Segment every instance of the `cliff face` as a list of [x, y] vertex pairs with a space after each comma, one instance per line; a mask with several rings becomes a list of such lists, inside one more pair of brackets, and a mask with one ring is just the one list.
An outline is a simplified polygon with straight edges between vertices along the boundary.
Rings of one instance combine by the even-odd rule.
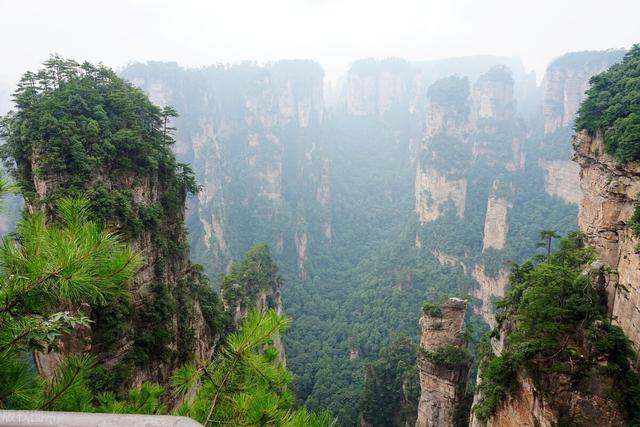
[[585, 92], [589, 86], [589, 81], [592, 76], [600, 73], [621, 60], [624, 54], [624, 50], [609, 50], [607, 51], [590, 51], [570, 53], [564, 55], [553, 61], [547, 69], [543, 82], [544, 91], [543, 102], [544, 130], [547, 134], [552, 133], [563, 127], [572, 127], [576, 113], [584, 97]]
[[309, 235], [319, 236], [324, 243], [332, 240], [332, 231], [329, 206], [331, 198], [329, 177], [330, 169], [319, 142], [324, 109], [322, 95], [323, 73], [320, 67], [310, 61], [283, 61], [264, 66], [245, 64], [229, 67], [211, 67], [200, 70], [186, 70], [170, 64], [133, 65], [122, 73], [148, 93], [159, 104], [171, 103], [183, 114], [175, 123], [185, 132], [178, 132], [176, 150], [180, 159], [192, 162], [198, 182], [204, 187], [195, 200], [190, 221], [192, 247], [211, 274], [224, 271], [233, 259], [239, 259], [256, 241], [266, 241], [274, 247], [279, 257], [295, 259], [299, 276], [305, 277], [309, 247], [317, 243]]
[[574, 160], [580, 165], [580, 183], [583, 194], [580, 206], [579, 225], [591, 245], [596, 249], [599, 258], [611, 272], [607, 276], [606, 285], [609, 309], [615, 323], [619, 325], [632, 342], [636, 350], [640, 349], [640, 260], [636, 247], [639, 242], [627, 225], [634, 211], [637, 198], [640, 191], [640, 169], [637, 164], [631, 163], [623, 165], [605, 153], [602, 135], [591, 136], [584, 132], [580, 132], [573, 141], [575, 152]]
[[[428, 103], [426, 125], [417, 168], [415, 186], [416, 211], [425, 233], [422, 239], [419, 231], [416, 240], [421, 244], [429, 239], [428, 234], [429, 227], [440, 227], [444, 224], [455, 223], [457, 227], [480, 220], [484, 225], [477, 237], [482, 251], [499, 251], [505, 248], [509, 231], [509, 213], [512, 208], [516, 187], [514, 183], [524, 167], [524, 127], [516, 115], [514, 92], [514, 81], [509, 71], [497, 66], [481, 76], [473, 85], [469, 95], [464, 96], [468, 83], [464, 80], [449, 79], [434, 83], [434, 87], [443, 87], [448, 90], [441, 96], [433, 89]], [[479, 312], [487, 323], [493, 323], [493, 298], [503, 296], [507, 278], [503, 271], [489, 273], [482, 259], [468, 257], [468, 249], [463, 253], [449, 253], [441, 245], [431, 250], [442, 265], [461, 266], [465, 274], [474, 278], [479, 286], [474, 292], [482, 301]], [[470, 246], [472, 237], [450, 235], [448, 239], [463, 240]], [[459, 94], [455, 103], [450, 102], [455, 92]]]
[[[63, 343], [63, 351], [59, 353], [35, 353], [35, 362], [40, 372], [47, 376], [57, 368], [67, 352], [89, 352], [95, 355], [102, 366], [108, 369], [124, 369], [128, 373], [122, 384], [113, 386], [138, 386], [145, 382], [167, 383], [172, 371], [178, 364], [190, 359], [205, 360], [210, 357], [214, 349], [218, 331], [212, 330], [204, 315], [200, 290], [208, 285], [190, 263], [186, 232], [184, 198], [176, 209], [164, 213], [157, 227], [171, 243], [168, 247], [160, 243], [158, 231], [144, 228], [135, 234], [125, 234], [125, 241], [143, 256], [143, 265], [135, 276], [131, 289], [131, 301], [117, 301], [111, 306], [91, 308], [91, 314], [94, 324], [90, 330], [81, 330], [66, 339]], [[147, 207], [160, 205], [173, 191], [173, 181], [160, 178], [158, 174], [143, 177], [132, 172], [112, 171], [106, 166], [94, 174], [91, 182], [83, 183], [88, 187], [96, 185], [103, 186], [112, 191], [126, 191], [131, 193], [133, 206], [141, 210]], [[32, 177], [36, 195], [27, 201], [27, 210], [47, 209], [41, 202], [49, 199], [68, 177], [63, 175], [47, 173], [47, 167], [41, 167], [39, 155], [33, 154], [32, 166], [42, 172]], [[170, 352], [171, 356], [161, 357], [157, 354], [139, 353], [142, 343], [156, 334], [165, 333], [170, 337], [164, 344], [161, 350]], [[111, 343], [107, 345], [105, 335], [118, 334]], [[124, 226], [115, 219], [110, 223], [117, 230]], [[166, 305], [167, 309], [157, 312], [153, 311], [157, 304]]]
[[[499, 403], [493, 415], [487, 420], [483, 422], [476, 417], [473, 407], [482, 397], [476, 388], [469, 423], [469, 427], [514, 427], [518, 426], [541, 427], [554, 427], [568, 422], [577, 426], [603, 426], [614, 427], [628, 425], [618, 403], [613, 400], [611, 391], [619, 386], [603, 367], [607, 364], [605, 358], [599, 358], [597, 363], [581, 370], [579, 375], [572, 376], [561, 372], [535, 372], [535, 379], [522, 369], [516, 373], [509, 391], [503, 401]], [[514, 318], [509, 317], [501, 323], [490, 341], [492, 353], [497, 356], [503, 353], [506, 341], [515, 328]], [[585, 358], [589, 359], [589, 352], [593, 350], [591, 344], [576, 344]], [[595, 279], [602, 276], [597, 268], [592, 277]], [[478, 373], [478, 384], [482, 381]]]
[[[483, 237], [483, 251], [491, 248], [500, 250], [505, 247], [508, 230], [508, 210], [513, 207], [513, 204], [506, 195], [500, 193], [500, 188], [501, 184], [499, 180], [495, 180], [487, 203]], [[512, 187], [509, 187], [510, 192], [514, 191]]]
[[[490, 56], [470, 56], [472, 57], [454, 58], [434, 61], [410, 62], [397, 58], [390, 58], [379, 61], [368, 59], [356, 61], [352, 66], [346, 77], [344, 92], [340, 103], [348, 115], [357, 116], [381, 117], [391, 112], [423, 115], [427, 109], [427, 92], [430, 85], [439, 79], [456, 74], [466, 76], [475, 79], [492, 67], [499, 65], [509, 66], [520, 79], [524, 74], [524, 70], [518, 58]], [[494, 114], [492, 100], [505, 95], [497, 92], [482, 99], [482, 113]], [[526, 91], [526, 84], [518, 84], [518, 95]], [[513, 88], [502, 88], [512, 92]], [[501, 88], [491, 88], [491, 90], [501, 90]]]
[[464, 363], [453, 366], [436, 361], [430, 356], [440, 349], [451, 348], [462, 350], [466, 349], [466, 341], [463, 336], [463, 325], [467, 303], [463, 300], [452, 298], [440, 308], [439, 312], [429, 313], [424, 313], [420, 320], [421, 333], [418, 363], [421, 391], [415, 427], [446, 427], [462, 425], [457, 415], [462, 409], [467, 380], [469, 366]]
[[549, 160], [539, 159], [539, 165], [544, 171], [544, 187], [547, 194], [557, 197], [568, 203], [579, 205], [582, 196], [579, 179], [579, 168], [574, 162], [565, 160]]
[[498, 408], [494, 416], [485, 423], [480, 423], [475, 417], [471, 418], [470, 427], [513, 427], [517, 426], [538, 427], [555, 427], [564, 419], [572, 419], [573, 425], [586, 426], [625, 426], [625, 421], [620, 412], [607, 398], [608, 388], [613, 386], [610, 380], [601, 375], [589, 373], [580, 386], [588, 388], [589, 392], [576, 391], [575, 385], [570, 383], [569, 378], [562, 376], [554, 377], [552, 385], [555, 394], [550, 398], [536, 388], [531, 379], [518, 375], [516, 379], [517, 386], [509, 394], [507, 398]]
[[624, 51], [614, 50], [597, 52], [579, 52], [566, 54], [553, 61], [547, 69], [543, 81], [543, 101], [542, 106], [544, 135], [539, 166], [545, 172], [545, 189], [548, 194], [559, 198], [568, 203], [579, 204], [581, 196], [577, 165], [569, 160], [570, 155], [568, 150], [557, 148], [566, 146], [566, 142], [570, 137], [576, 113], [589, 86], [589, 81], [591, 77], [602, 72], [622, 58]]

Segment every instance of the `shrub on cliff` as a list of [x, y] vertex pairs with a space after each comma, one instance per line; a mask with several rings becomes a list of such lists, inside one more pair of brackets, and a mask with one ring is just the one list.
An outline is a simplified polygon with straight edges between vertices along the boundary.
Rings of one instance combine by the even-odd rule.
[[431, 351], [423, 351], [423, 355], [431, 362], [436, 365], [448, 369], [458, 369], [464, 367], [470, 367], [472, 360], [472, 356], [466, 348], [462, 348], [452, 345], [446, 345]]
[[[559, 249], [546, 258], [537, 258], [520, 266], [514, 264], [510, 280], [511, 289], [505, 298], [499, 303], [496, 317], [501, 325], [510, 321], [503, 351], [496, 356], [485, 341], [483, 361], [480, 366], [479, 401], [473, 410], [480, 420], [487, 420], [513, 387], [517, 372], [529, 377], [542, 393], [550, 393], [548, 384], [554, 375], [568, 376], [576, 388], [584, 375], [594, 369], [611, 380], [614, 385], [610, 398], [614, 401], [629, 420], [637, 420], [640, 415], [640, 394], [638, 390], [639, 376], [630, 368], [635, 356], [630, 343], [619, 327], [611, 324], [603, 299], [583, 271], [593, 257], [593, 250], [585, 244], [580, 233], [571, 233], [560, 241]], [[602, 366], [603, 359], [607, 364]]]
[[634, 45], [626, 55], [621, 63], [614, 65], [606, 71], [593, 77], [590, 82], [591, 86], [586, 93], [586, 97], [579, 110], [575, 125], [575, 131], [588, 130], [592, 135], [597, 131], [603, 131], [605, 147], [608, 153], [613, 155], [624, 162], [635, 161], [640, 161], [640, 45]]

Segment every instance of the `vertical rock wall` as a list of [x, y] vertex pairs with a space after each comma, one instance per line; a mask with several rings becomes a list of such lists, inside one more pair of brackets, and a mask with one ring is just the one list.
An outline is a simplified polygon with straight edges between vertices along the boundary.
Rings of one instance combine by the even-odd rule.
[[212, 67], [196, 70], [186, 70], [171, 64], [136, 64], [124, 70], [123, 74], [145, 90], [160, 104], [169, 103], [175, 106], [181, 115], [177, 120], [178, 131], [176, 149], [181, 159], [192, 161], [196, 177], [204, 188], [193, 201], [190, 219], [191, 241], [199, 260], [212, 276], [225, 270], [233, 259], [238, 259], [254, 244], [261, 241], [269, 243], [281, 259], [297, 259], [295, 267], [301, 277], [305, 277], [308, 251], [315, 243], [332, 241], [330, 168], [320, 143], [320, 131], [324, 113], [322, 68], [309, 61], [282, 61], [262, 66], [251, 64]]
[[461, 405], [466, 388], [468, 369], [466, 365], [452, 368], [435, 364], [424, 354], [446, 346], [452, 346], [462, 349], [466, 349], [466, 341], [462, 333], [467, 302], [463, 300], [452, 298], [442, 306], [440, 313], [424, 314], [420, 320], [421, 331], [420, 348], [418, 363], [421, 391], [415, 427], [450, 427], [456, 425], [456, 413]]
[[579, 225], [589, 242], [596, 250], [599, 258], [606, 266], [609, 271], [607, 285], [608, 303], [614, 322], [620, 326], [632, 342], [636, 350], [640, 350], [640, 256], [636, 247], [640, 241], [628, 227], [628, 222], [633, 214], [640, 189], [640, 167], [634, 163], [623, 165], [604, 153], [602, 135], [591, 136], [581, 131], [574, 140], [575, 158], [580, 167], [580, 183], [583, 194], [580, 206]]

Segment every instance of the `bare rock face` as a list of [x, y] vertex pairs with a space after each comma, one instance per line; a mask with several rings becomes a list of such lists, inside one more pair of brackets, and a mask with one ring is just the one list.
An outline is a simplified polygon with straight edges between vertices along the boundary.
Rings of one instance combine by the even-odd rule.
[[418, 363], [421, 392], [418, 409], [418, 415], [415, 427], [450, 427], [456, 425], [456, 412], [465, 392], [468, 372], [468, 365], [452, 367], [440, 366], [431, 361], [423, 352], [431, 352], [446, 346], [452, 346], [462, 349], [466, 349], [466, 343], [462, 331], [467, 303], [465, 300], [452, 298], [441, 307], [441, 312], [431, 314], [425, 313], [420, 320], [421, 331], [420, 352]]
[[416, 212], [421, 223], [427, 223], [438, 219], [444, 212], [444, 206], [451, 202], [454, 204], [458, 217], [463, 218], [465, 209], [467, 185], [466, 180], [462, 179], [449, 180], [445, 174], [434, 169], [422, 170], [419, 165], [416, 173], [415, 190], [415, 200]]
[[473, 295], [481, 300], [481, 304], [477, 312], [489, 326], [493, 327], [496, 325], [494, 309], [494, 301], [495, 299], [504, 297], [509, 279], [509, 271], [505, 269], [498, 270], [497, 274], [489, 274], [486, 270], [485, 266], [481, 264], [468, 264], [459, 258], [436, 251], [431, 254], [438, 260], [441, 265], [452, 266], [458, 266], [462, 268], [464, 274], [474, 279], [479, 284], [477, 288], [473, 290]]
[[484, 424], [472, 416], [470, 427], [552, 427], [557, 426], [562, 417], [572, 420], [572, 425], [593, 426], [621, 427], [625, 425], [625, 420], [621, 413], [607, 396], [607, 387], [613, 386], [610, 380], [605, 377], [594, 372], [589, 372], [583, 382], [589, 388], [589, 392], [578, 391], [569, 381], [569, 377], [558, 375], [553, 377], [553, 396], [548, 396], [539, 391], [530, 379], [521, 375], [517, 375], [516, 386], [513, 391], [497, 409], [496, 413]]
[[623, 165], [605, 153], [602, 135], [591, 136], [581, 131], [574, 140], [575, 160], [580, 165], [580, 183], [583, 194], [580, 206], [579, 227], [586, 236], [589, 243], [596, 249], [599, 258], [611, 272], [608, 276], [607, 289], [609, 309], [616, 324], [620, 326], [633, 344], [636, 350], [640, 349], [640, 256], [637, 252], [636, 246], [639, 242], [627, 225], [634, 211], [636, 201], [640, 192], [640, 166], [634, 163]]
[[604, 71], [622, 58], [624, 51], [620, 50], [610, 50], [608, 51], [578, 52], [565, 54], [551, 63], [547, 69], [543, 81], [543, 121], [544, 141], [540, 150], [540, 157], [538, 164], [545, 174], [545, 190], [549, 195], [560, 198], [567, 203], [576, 204], [580, 203], [581, 194], [578, 174], [580, 169], [570, 159], [570, 154], [567, 149], [558, 153], [558, 146], [566, 146], [566, 142], [571, 136], [576, 113], [585, 96], [585, 92], [589, 87], [589, 81], [591, 77]]
[[564, 55], [553, 62], [547, 69], [543, 82], [544, 91], [543, 100], [544, 133], [551, 133], [563, 127], [571, 127], [574, 121], [577, 110], [584, 97], [585, 92], [589, 86], [589, 81], [591, 77], [602, 72], [615, 63], [621, 60], [625, 50], [610, 50], [598, 52], [577, 52]]
[[509, 279], [509, 271], [505, 269], [498, 270], [497, 274], [492, 275], [487, 273], [486, 268], [482, 265], [475, 264], [472, 269], [466, 271], [475, 279], [479, 286], [473, 291], [473, 295], [482, 301], [479, 310], [479, 314], [491, 328], [495, 326], [495, 313], [494, 300], [504, 297], [507, 287]]
[[[499, 192], [501, 184], [499, 180], [494, 180], [492, 190], [487, 203], [487, 209], [485, 219], [483, 242], [483, 251], [490, 248], [497, 249], [503, 249], [505, 245], [508, 231], [508, 210], [513, 207], [512, 202], [505, 195]], [[508, 193], [514, 191], [510, 185]]]
[[514, 84], [513, 79], [506, 76], [510, 73], [505, 67], [496, 67], [480, 77], [474, 85], [471, 93], [472, 103], [472, 116], [471, 121], [475, 122], [480, 119], [485, 119], [508, 120], [513, 118], [515, 113]]
[[[331, 192], [329, 163], [319, 143], [324, 112], [323, 89], [323, 72], [319, 65], [309, 61], [280, 61], [268, 65], [240, 64], [233, 66], [215, 66], [197, 70], [180, 68], [173, 64], [137, 64], [126, 69], [123, 74], [148, 93], [159, 103], [173, 105], [181, 115], [177, 120], [176, 150], [179, 160], [191, 163], [202, 190], [192, 202], [189, 219], [191, 244], [198, 261], [204, 265], [211, 277], [226, 270], [232, 260], [239, 259], [256, 241], [266, 241], [282, 256], [296, 256], [303, 265], [308, 247], [314, 246], [313, 235], [330, 242], [333, 237], [331, 214]], [[363, 79], [352, 90], [365, 92], [368, 84]], [[297, 227], [300, 223], [322, 232], [316, 233]], [[315, 212], [315, 222], [306, 221], [310, 215], [304, 209]], [[307, 202], [307, 194], [315, 194], [315, 204]], [[394, 79], [386, 75], [383, 79], [385, 85], [393, 83]], [[283, 228], [282, 218], [296, 218]], [[300, 276], [305, 277], [305, 268], [299, 268]], [[367, 98], [365, 105], [378, 102]]]
[[579, 177], [580, 167], [574, 162], [566, 160], [549, 160], [539, 159], [539, 166], [543, 169], [545, 174], [544, 181], [545, 190], [548, 194], [559, 198], [568, 203], [579, 204], [582, 197], [582, 192], [580, 186]]
[[301, 277], [306, 277], [306, 270], [305, 265], [307, 260], [308, 240], [307, 234], [303, 231], [304, 232], [296, 232], [294, 238], [295, 236], [295, 243], [297, 255], [297, 263], [298, 267]]
[[[504, 168], [509, 172], [523, 170], [525, 162], [524, 147], [525, 136], [523, 124], [515, 116], [514, 82], [508, 69], [501, 67], [494, 67], [477, 79], [469, 96], [460, 95], [468, 83], [464, 78], [447, 84], [458, 89], [448, 89], [458, 96], [456, 102], [449, 100], [445, 94], [429, 97], [426, 108], [426, 123], [423, 141], [421, 145], [415, 184], [415, 209], [421, 223], [425, 224], [441, 217], [444, 213], [444, 207], [453, 202], [458, 217], [464, 218], [469, 179], [473, 180], [473, 176], [466, 176], [475, 165], [501, 173]], [[503, 249], [506, 240], [507, 226], [507, 212], [510, 207], [509, 201], [492, 193], [488, 201], [484, 248]], [[455, 158], [451, 158], [451, 152], [455, 152]]]
[[397, 59], [388, 59], [383, 61], [361, 60], [354, 63], [347, 75], [345, 100], [347, 114], [357, 116], [381, 116], [394, 108], [399, 107], [406, 109], [410, 92], [410, 67], [407, 62]]

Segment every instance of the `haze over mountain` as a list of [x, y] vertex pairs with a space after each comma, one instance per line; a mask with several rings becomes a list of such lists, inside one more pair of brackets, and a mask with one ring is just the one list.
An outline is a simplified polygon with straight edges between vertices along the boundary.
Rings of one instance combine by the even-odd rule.
[[0, 4], [0, 36], [7, 40], [0, 80], [0, 417], [6, 409], [182, 415], [205, 425], [303, 427], [407, 427], [640, 426], [640, 50], [639, 5], [621, 1], [516, 2], [488, 1], [239, 0], [233, 2], [118, 0], [93, 8], [78, 0], [26, 1]]
[[[64, 57], [81, 58], [119, 68], [130, 62], [151, 60], [176, 61], [184, 66], [198, 66], [247, 60], [259, 62], [298, 58], [318, 61], [332, 80], [346, 72], [353, 60], [369, 57], [380, 58], [399, 57], [414, 61], [482, 54], [520, 56], [528, 70], [535, 70], [540, 80], [548, 63], [555, 57], [571, 51], [629, 47], [637, 41], [639, 30], [635, 18], [640, 12], [640, 3], [626, 0], [611, 0], [604, 8], [598, 0], [536, 1], [476, 0], [435, 1], [431, 0], [400, 0], [392, 3], [382, 0], [247, 0], [229, 1], [113, 0], [105, 7], [89, 6], [83, 0], [25, 0], [0, 2], [0, 37], [4, 40], [20, 40], [3, 46], [4, 63], [0, 70], [0, 79], [13, 84], [24, 70], [36, 68], [50, 53], [57, 52]], [[28, 32], [23, 23], [28, 21]]]

